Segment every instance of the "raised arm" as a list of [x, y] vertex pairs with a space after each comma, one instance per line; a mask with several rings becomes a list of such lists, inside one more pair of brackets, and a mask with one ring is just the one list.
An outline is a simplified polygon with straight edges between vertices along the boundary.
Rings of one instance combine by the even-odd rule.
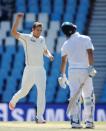
[[12, 36], [16, 38], [17, 40], [19, 37], [19, 32], [18, 34], [17, 29], [21, 19], [23, 18], [24, 14], [22, 13], [18, 13], [16, 17], [15, 23], [13, 24], [11, 32]]

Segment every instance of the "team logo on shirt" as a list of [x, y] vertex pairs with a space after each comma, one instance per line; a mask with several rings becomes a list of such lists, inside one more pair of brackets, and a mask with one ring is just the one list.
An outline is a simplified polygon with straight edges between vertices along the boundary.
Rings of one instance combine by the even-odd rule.
[[36, 42], [36, 39], [35, 41], [32, 37], [31, 40], [30, 38], [31, 42]]

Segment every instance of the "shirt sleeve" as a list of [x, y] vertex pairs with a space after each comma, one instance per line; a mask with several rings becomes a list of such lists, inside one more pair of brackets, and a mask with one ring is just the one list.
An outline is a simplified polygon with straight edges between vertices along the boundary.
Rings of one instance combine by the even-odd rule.
[[21, 42], [26, 44], [27, 42], [26, 43], [28, 35], [23, 33], [19, 33], [19, 38], [17, 39]]
[[67, 55], [67, 48], [66, 44], [63, 44], [63, 45], [61, 49], [61, 56]]
[[94, 46], [93, 45], [90, 37], [89, 36], [86, 42], [86, 49], [90, 49], [94, 50]]

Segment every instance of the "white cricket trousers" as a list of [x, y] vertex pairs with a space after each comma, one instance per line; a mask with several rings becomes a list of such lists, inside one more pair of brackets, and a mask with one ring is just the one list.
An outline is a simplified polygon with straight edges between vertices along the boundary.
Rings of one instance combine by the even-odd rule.
[[30, 66], [26, 66], [24, 70], [22, 81], [21, 88], [13, 97], [11, 100], [11, 103], [15, 106], [16, 104], [19, 100], [27, 95], [34, 84], [36, 85], [37, 89], [37, 116], [38, 118], [42, 117], [45, 109], [45, 98], [46, 82], [46, 72], [44, 68], [42, 67], [36, 67]]
[[[76, 100], [76, 107], [74, 107], [72, 114], [73, 115], [77, 116], [77, 113], [78, 115], [80, 111], [79, 107], [80, 109], [80, 106], [78, 104], [79, 99], [81, 95], [82, 95], [84, 103], [84, 115], [83, 117], [85, 121], [89, 121], [91, 122], [93, 121], [94, 113], [95, 103], [94, 92], [92, 78], [88, 77], [88, 78], [85, 83], [82, 89], [81, 94], [79, 94], [79, 96]], [[69, 69], [68, 72], [70, 87], [70, 97], [74, 96], [74, 95], [80, 86], [84, 81], [85, 79], [88, 75], [88, 70], [86, 69]]]

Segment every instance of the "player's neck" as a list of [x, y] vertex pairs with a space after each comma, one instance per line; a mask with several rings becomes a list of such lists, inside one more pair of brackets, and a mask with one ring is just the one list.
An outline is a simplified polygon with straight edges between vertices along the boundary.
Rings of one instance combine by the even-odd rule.
[[33, 33], [33, 37], [37, 39], [41, 36], [35, 36]]

